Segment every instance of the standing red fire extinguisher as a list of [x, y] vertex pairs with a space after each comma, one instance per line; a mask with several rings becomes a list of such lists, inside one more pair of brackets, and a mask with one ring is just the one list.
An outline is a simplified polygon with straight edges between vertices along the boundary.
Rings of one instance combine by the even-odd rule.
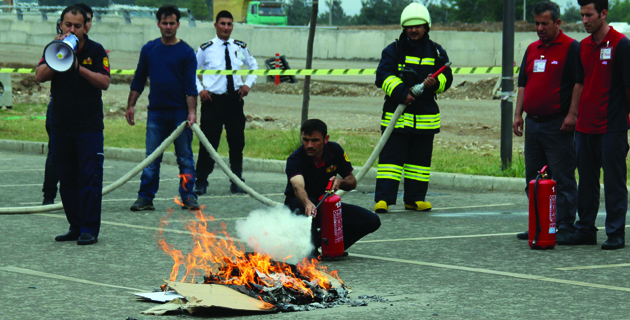
[[548, 177], [546, 170], [548, 166], [544, 166], [538, 175], [536, 179], [529, 182], [529, 244], [532, 249], [553, 249], [556, 244], [556, 192], [555, 190], [556, 182]]
[[342, 217], [341, 201], [340, 197], [333, 192], [332, 187], [333, 182], [332, 180], [327, 184], [326, 193], [320, 197], [320, 203], [316, 206], [321, 208], [318, 212], [320, 220], [322, 247], [322, 257], [331, 259], [334, 258], [341, 258], [344, 252]]

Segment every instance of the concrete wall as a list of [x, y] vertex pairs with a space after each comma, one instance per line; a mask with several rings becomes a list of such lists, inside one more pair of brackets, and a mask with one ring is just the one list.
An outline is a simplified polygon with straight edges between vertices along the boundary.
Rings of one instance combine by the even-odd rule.
[[[400, 30], [347, 30], [317, 29], [314, 50], [314, 59], [359, 59], [378, 60], [384, 47], [400, 35]], [[502, 34], [500, 33], [441, 31], [431, 31], [431, 38], [446, 49], [450, 59], [456, 67], [473, 66], [497, 66], [501, 64]], [[273, 28], [236, 24], [232, 37], [248, 43], [248, 48], [256, 58], [272, 57], [277, 52], [291, 58], [305, 58], [308, 36], [308, 28]], [[159, 30], [151, 19], [136, 19], [132, 25], [105, 20], [94, 24], [90, 33], [91, 37], [101, 43], [107, 50], [138, 51], [147, 42], [160, 36]], [[53, 35], [54, 21], [13, 21], [3, 20], [0, 24], [0, 44], [4, 43], [25, 44], [43, 46], [49, 42]], [[198, 22], [195, 28], [188, 27], [186, 20], [182, 22], [177, 36], [195, 48], [215, 36], [213, 24], [206, 22]], [[519, 64], [528, 45], [537, 39], [536, 33], [515, 33], [515, 61]], [[566, 33], [579, 41], [588, 35], [585, 33]]]

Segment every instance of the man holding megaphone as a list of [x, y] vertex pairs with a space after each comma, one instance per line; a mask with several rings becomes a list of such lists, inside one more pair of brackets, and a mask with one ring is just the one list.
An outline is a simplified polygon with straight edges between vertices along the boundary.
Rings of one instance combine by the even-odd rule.
[[44, 56], [36, 70], [36, 77], [39, 82], [51, 81], [52, 109], [50, 123], [51, 130], [50, 137], [53, 155], [60, 181], [60, 193], [67, 219], [70, 225], [68, 232], [56, 237], [55, 241], [76, 241], [80, 245], [97, 244], [100, 225], [103, 167], [103, 133], [102, 90], [107, 90], [110, 83], [110, 68], [107, 53], [100, 44], [89, 39], [85, 30], [85, 24], [88, 20], [85, 11], [77, 6], [69, 6], [62, 11], [60, 25], [62, 35], [57, 35], [52, 43], [48, 45], [44, 51]]

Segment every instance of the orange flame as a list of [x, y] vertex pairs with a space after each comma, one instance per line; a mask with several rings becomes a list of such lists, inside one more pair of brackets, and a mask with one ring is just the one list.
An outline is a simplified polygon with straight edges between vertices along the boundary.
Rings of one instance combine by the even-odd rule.
[[177, 176], [181, 178], [181, 184], [183, 189], [187, 191], [185, 184], [186, 185], [191, 179], [192, 181], [192, 175], [190, 174], [180, 174]]
[[[231, 237], [224, 222], [219, 222], [219, 230], [208, 231], [208, 221], [216, 221], [211, 215], [206, 216], [199, 210], [194, 211], [196, 220], [187, 223], [185, 227], [192, 235], [192, 247], [191, 252], [184, 256], [182, 252], [166, 242], [161, 231], [158, 238], [158, 246], [173, 258], [174, 264], [170, 274], [170, 281], [177, 281], [181, 267], [186, 270], [180, 282], [193, 282], [200, 275], [206, 276], [206, 283], [218, 283], [244, 286], [259, 293], [260, 287], [256, 288], [253, 284], [264, 287], [273, 287], [279, 284], [298, 292], [302, 295], [314, 297], [313, 293], [295, 273], [291, 266], [283, 262], [275, 261], [268, 255], [260, 253], [246, 253], [243, 245], [238, 239]], [[330, 289], [331, 285], [327, 273], [326, 267], [319, 265], [319, 261], [315, 259], [305, 259], [297, 265], [297, 271], [312, 283], [317, 283], [321, 288]], [[168, 222], [164, 217], [160, 222], [160, 231]], [[331, 275], [341, 281], [338, 277], [337, 272], [333, 271]]]

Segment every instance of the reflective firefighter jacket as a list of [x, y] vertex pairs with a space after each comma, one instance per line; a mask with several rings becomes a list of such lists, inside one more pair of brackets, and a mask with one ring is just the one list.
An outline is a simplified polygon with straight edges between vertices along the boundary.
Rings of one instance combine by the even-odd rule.
[[[422, 83], [429, 74], [433, 73], [449, 61], [446, 51], [438, 44], [431, 41], [427, 32], [417, 45], [411, 42], [403, 32], [398, 40], [385, 48], [382, 52], [382, 57], [378, 66], [375, 83], [378, 87], [383, 89], [386, 94], [381, 123], [382, 131], [388, 125], [398, 105], [402, 103], [409, 93], [412, 86]], [[451, 68], [448, 68], [436, 78], [437, 82], [433, 87], [426, 88], [420, 97], [415, 97], [415, 101], [407, 107], [395, 125], [394, 132], [423, 133], [435, 134], [439, 132], [440, 126], [440, 112], [436, 101], [436, 95], [445, 91], [451, 86], [453, 79]]]

